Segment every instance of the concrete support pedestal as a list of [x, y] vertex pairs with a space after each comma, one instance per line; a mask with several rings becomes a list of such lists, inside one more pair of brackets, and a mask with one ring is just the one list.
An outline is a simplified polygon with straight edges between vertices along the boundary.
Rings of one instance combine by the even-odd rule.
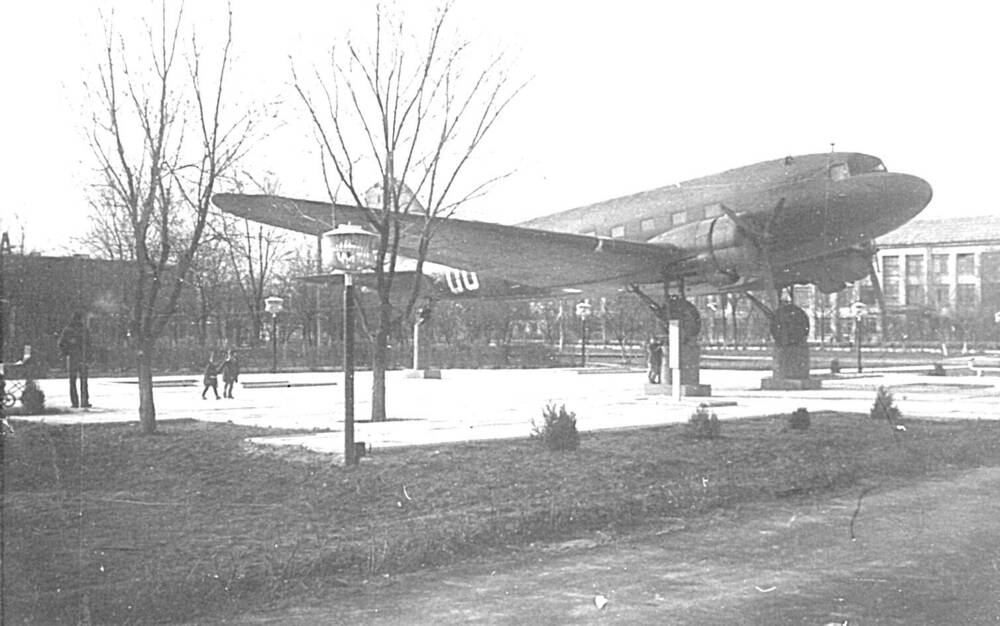
[[821, 388], [821, 380], [810, 378], [810, 362], [809, 347], [805, 342], [788, 345], [775, 345], [773, 353], [772, 376], [761, 380], [761, 390], [808, 390]]
[[[682, 397], [686, 396], [699, 397], [711, 397], [711, 386], [707, 384], [682, 384], [680, 388]], [[647, 395], [665, 395], [674, 396], [674, 390], [672, 384], [663, 384], [645, 383], [645, 391]]]
[[[644, 387], [647, 395], [669, 395], [675, 398], [686, 396], [706, 397], [711, 395], [711, 385], [700, 383], [700, 359], [701, 351], [697, 341], [697, 337], [681, 337], [678, 328], [676, 339], [672, 333], [668, 348], [668, 358], [662, 361], [660, 384], [648, 383]], [[674, 385], [679, 385], [679, 393], [675, 393]], [[679, 350], [673, 346], [679, 345]]]

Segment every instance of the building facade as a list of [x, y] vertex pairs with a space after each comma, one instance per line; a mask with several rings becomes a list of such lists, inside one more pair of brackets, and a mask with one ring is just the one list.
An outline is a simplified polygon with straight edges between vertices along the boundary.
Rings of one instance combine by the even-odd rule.
[[997, 315], [1000, 310], [1000, 216], [976, 217], [913, 221], [878, 240], [878, 274], [881, 281], [887, 312], [894, 325], [888, 329], [887, 339], [909, 338], [931, 340], [998, 341]]

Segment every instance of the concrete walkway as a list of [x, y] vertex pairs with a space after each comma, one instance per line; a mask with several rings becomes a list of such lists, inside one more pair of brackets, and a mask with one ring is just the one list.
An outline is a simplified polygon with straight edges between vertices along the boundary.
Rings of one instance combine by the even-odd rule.
[[[477, 370], [445, 370], [441, 380], [406, 378], [403, 372], [387, 373], [387, 406], [390, 422], [366, 423], [370, 410], [371, 372], [358, 372], [356, 385], [356, 440], [377, 448], [528, 436], [546, 404], [563, 405], [576, 414], [580, 430], [632, 428], [686, 421], [699, 404], [706, 401], [722, 420], [790, 412], [802, 406], [811, 411], [868, 412], [879, 386], [889, 386], [904, 417], [954, 419], [994, 419], [1000, 416], [1000, 377], [927, 376], [930, 365], [916, 371], [848, 373], [824, 381], [821, 390], [788, 392], [760, 391], [760, 381], [766, 371], [703, 370], [701, 380], [713, 386], [712, 398], [684, 398], [678, 403], [663, 395], [646, 395], [644, 372], [607, 369]], [[244, 374], [235, 391], [236, 399], [201, 399], [200, 376], [157, 377], [155, 395], [158, 420], [193, 419], [275, 428], [323, 431], [284, 437], [263, 437], [253, 440], [259, 444], [300, 446], [314, 451], [341, 454], [343, 438], [343, 390], [341, 373]], [[137, 420], [138, 390], [134, 379], [92, 379], [91, 396], [95, 408], [29, 419], [51, 423], [129, 422]], [[68, 385], [64, 380], [44, 380], [40, 382], [50, 407], [69, 406]]]

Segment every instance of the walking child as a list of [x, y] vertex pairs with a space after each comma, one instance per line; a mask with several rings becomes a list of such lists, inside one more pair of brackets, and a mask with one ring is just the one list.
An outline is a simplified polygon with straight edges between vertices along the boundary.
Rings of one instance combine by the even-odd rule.
[[217, 388], [218, 380], [218, 370], [213, 362], [213, 358], [211, 355], [205, 370], [203, 378], [204, 387], [201, 398], [206, 399], [206, 394], [210, 388], [213, 392], [217, 400], [220, 399]]
[[224, 386], [223, 397], [233, 399], [233, 384], [238, 381], [239, 369], [238, 361], [232, 350], [227, 352], [227, 357], [220, 367], [220, 371], [222, 375]]

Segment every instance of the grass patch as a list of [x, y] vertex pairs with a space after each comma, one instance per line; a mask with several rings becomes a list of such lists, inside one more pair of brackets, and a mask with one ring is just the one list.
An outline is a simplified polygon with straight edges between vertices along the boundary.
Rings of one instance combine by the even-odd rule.
[[691, 518], [721, 507], [917, 476], [939, 469], [997, 464], [1000, 459], [1000, 423], [992, 421], [934, 423], [908, 420], [903, 434], [863, 415], [813, 413], [810, 429], [789, 434], [786, 416], [726, 422], [724, 436], [712, 440], [687, 437], [684, 424], [624, 432], [581, 433], [579, 450], [548, 454], [530, 440], [477, 443], [379, 452], [359, 468], [341, 469], [317, 453], [269, 453], [248, 446], [246, 438], [276, 431], [221, 424], [164, 421], [155, 436], [141, 436], [137, 425], [57, 426], [17, 422], [6, 442], [6, 612], [14, 623], [140, 623], [194, 620], [202, 616], [235, 613], [264, 603], [329, 586], [507, 550], [536, 541], [563, 540], [589, 531], [620, 532], [637, 529], [664, 517]]
[[32, 410], [20, 404], [12, 407], [5, 407], [4, 412], [5, 416], [11, 418], [16, 418], [20, 416], [55, 415], [63, 415], [73, 413], [70, 409], [63, 407], [58, 407], [46, 406], [38, 410]]

